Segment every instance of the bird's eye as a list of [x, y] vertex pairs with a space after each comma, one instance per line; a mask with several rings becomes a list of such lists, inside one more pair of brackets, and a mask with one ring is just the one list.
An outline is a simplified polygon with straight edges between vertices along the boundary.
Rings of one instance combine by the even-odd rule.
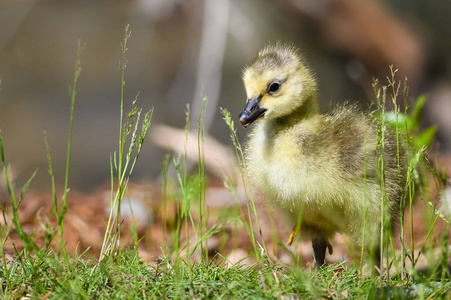
[[276, 82], [274, 82], [270, 84], [268, 88], [268, 93], [273, 94], [279, 91], [280, 87], [280, 83]]

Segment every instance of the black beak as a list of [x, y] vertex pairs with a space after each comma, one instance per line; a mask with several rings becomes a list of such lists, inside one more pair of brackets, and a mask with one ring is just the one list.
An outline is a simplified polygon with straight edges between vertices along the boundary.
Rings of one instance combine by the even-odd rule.
[[261, 95], [257, 98], [251, 99], [250, 98], [244, 107], [240, 115], [239, 114], [239, 119], [243, 126], [246, 127], [262, 116], [264, 116], [266, 109], [261, 108], [259, 107], [259, 103], [261, 99]]

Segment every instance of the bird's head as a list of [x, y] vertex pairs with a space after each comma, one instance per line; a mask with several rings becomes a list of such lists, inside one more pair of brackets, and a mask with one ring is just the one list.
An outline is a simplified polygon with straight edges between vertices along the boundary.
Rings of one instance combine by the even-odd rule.
[[266, 119], [279, 118], [290, 114], [304, 106], [308, 102], [314, 101], [314, 108], [316, 104], [316, 82], [310, 71], [304, 64], [301, 57], [293, 47], [276, 44], [275, 46], [268, 46], [261, 50], [252, 64], [243, 71], [243, 79], [247, 96], [247, 101], [239, 117], [240, 121], [245, 128], [258, 119], [263, 117]]

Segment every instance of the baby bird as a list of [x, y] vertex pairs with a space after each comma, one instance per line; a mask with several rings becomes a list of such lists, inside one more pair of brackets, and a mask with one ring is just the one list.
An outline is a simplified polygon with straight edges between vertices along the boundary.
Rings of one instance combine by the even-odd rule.
[[[379, 262], [380, 224], [383, 196], [385, 195], [391, 223], [395, 224], [399, 215], [399, 205], [405, 189], [407, 161], [405, 151], [397, 148], [396, 135], [387, 129], [384, 134], [384, 175], [379, 171], [378, 162], [382, 152], [377, 145], [377, 124], [370, 117], [358, 112], [354, 106], [345, 105], [327, 113], [321, 113], [318, 106], [316, 79], [294, 47], [279, 45], [269, 46], [260, 51], [256, 59], [243, 71], [243, 79], [248, 100], [239, 117], [244, 128], [255, 122], [248, 138], [245, 154], [250, 178], [268, 201], [274, 201], [287, 211], [294, 221], [301, 217], [301, 238], [311, 239], [317, 268], [324, 265], [328, 241], [337, 231], [350, 235], [359, 247], [363, 237], [366, 248], [375, 251], [376, 262]], [[385, 192], [381, 192], [381, 180], [385, 181]], [[294, 228], [289, 243], [297, 232]]]

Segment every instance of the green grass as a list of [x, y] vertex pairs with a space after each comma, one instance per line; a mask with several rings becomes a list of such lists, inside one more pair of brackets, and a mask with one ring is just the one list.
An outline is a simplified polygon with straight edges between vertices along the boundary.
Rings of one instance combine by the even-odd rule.
[[[383, 154], [385, 128], [391, 125], [396, 133], [398, 146], [403, 142], [409, 147], [409, 166], [407, 192], [403, 203], [411, 220], [407, 227], [413, 228], [412, 209], [415, 191], [421, 195], [417, 201], [422, 203], [429, 221], [423, 226], [427, 236], [419, 245], [411, 235], [409, 244], [401, 226], [401, 239], [389, 231], [383, 221], [388, 217], [382, 209], [381, 220], [382, 242], [381, 253], [387, 268], [380, 276], [371, 276], [365, 264], [364, 252], [359, 265], [342, 263], [311, 271], [300, 262], [299, 253], [284, 246], [275, 233], [271, 234], [273, 249], [289, 254], [293, 261], [289, 264], [280, 262], [276, 253], [269, 253], [261, 227], [241, 146], [232, 117], [226, 109], [222, 109], [225, 125], [229, 128], [239, 167], [239, 174], [224, 174], [224, 184], [238, 201], [237, 179], [245, 189], [245, 209], [238, 204], [222, 209], [221, 214], [212, 214], [206, 203], [206, 191], [208, 179], [205, 173], [204, 146], [204, 117], [207, 100], [203, 98], [197, 121], [198, 159], [198, 172], [188, 173], [186, 149], [190, 134], [189, 124], [192, 114], [188, 105], [186, 110], [185, 153], [174, 157], [167, 155], [162, 164], [162, 216], [164, 241], [161, 246], [161, 256], [144, 262], [139, 256], [138, 247], [141, 239], [133, 223], [128, 227], [122, 224], [121, 205], [126, 205], [129, 183], [151, 123], [153, 110], [141, 116], [142, 110], [137, 106], [138, 94], [132, 102], [130, 112], [126, 114], [124, 97], [127, 42], [131, 35], [127, 26], [122, 47], [119, 135], [118, 150], [110, 156], [111, 190], [110, 216], [105, 222], [105, 235], [99, 257], [88, 257], [84, 252], [68, 254], [63, 237], [65, 216], [68, 208], [66, 200], [68, 191], [72, 124], [75, 103], [77, 81], [81, 73], [80, 59], [84, 46], [79, 44], [70, 98], [71, 104], [69, 123], [67, 156], [63, 195], [59, 200], [57, 196], [50, 148], [45, 135], [53, 199], [53, 214], [42, 221], [45, 228], [44, 233], [25, 233], [20, 222], [18, 212], [35, 173], [30, 178], [17, 196], [15, 187], [8, 177], [6, 155], [0, 130], [0, 153], [5, 181], [11, 205], [2, 204], [3, 224], [0, 228], [0, 249], [2, 257], [0, 267], [0, 292], [2, 298], [91, 299], [118, 298], [122, 299], [185, 298], [235, 299], [244, 298], [305, 299], [331, 298], [336, 299], [350, 298], [365, 299], [391, 298], [396, 299], [449, 297], [451, 285], [448, 268], [449, 246], [448, 240], [449, 222], [437, 209], [435, 202], [428, 198], [425, 173], [432, 167], [425, 164], [425, 149], [431, 144], [435, 128], [419, 131], [419, 121], [425, 98], [421, 97], [416, 101], [411, 113], [401, 113], [398, 108], [392, 113], [385, 112], [385, 103], [389, 98], [396, 106], [401, 84], [395, 81], [396, 70], [392, 70], [387, 86], [374, 85], [378, 105], [379, 147]], [[250, 260], [231, 263], [227, 255], [236, 248], [236, 237], [240, 232], [246, 232], [252, 245], [249, 254]], [[208, 239], [222, 234], [232, 250], [212, 255], [209, 251]], [[421, 272], [414, 268], [420, 256], [429, 257], [429, 268]], [[120, 240], [123, 231], [131, 231], [134, 243], [128, 246]], [[441, 236], [433, 233], [438, 220], [444, 223]], [[434, 175], [435, 190], [440, 184], [439, 172], [430, 172]], [[379, 163], [382, 180], [384, 173], [383, 157], [377, 162], [364, 163]], [[401, 250], [396, 250], [393, 243], [400, 239]], [[405, 101], [408, 97], [406, 83], [402, 93]], [[431, 253], [437, 249], [441, 250], [438, 258]], [[231, 236], [224, 233], [226, 228], [232, 228]], [[166, 212], [172, 207], [176, 208], [174, 215]], [[406, 221], [401, 208], [401, 225]], [[199, 259], [194, 259], [193, 253], [199, 253]], [[382, 183], [381, 190], [384, 198], [384, 187]]]
[[[174, 266], [165, 260], [154, 266], [143, 263], [134, 251], [121, 249], [114, 262], [104, 261], [99, 263], [79, 257], [72, 257], [71, 262], [72, 271], [70, 275], [66, 273], [63, 260], [43, 260], [31, 278], [32, 266], [27, 266], [23, 269], [17, 264], [9, 267], [16, 270], [10, 278], [14, 283], [13, 297], [28, 296], [34, 298], [39, 298], [47, 295], [50, 299], [73, 298], [119, 298], [123, 299], [148, 298], [206, 298], [219, 299], [300, 297], [304, 299], [333, 298], [364, 298], [377, 299], [385, 295], [393, 295], [399, 298], [409, 296], [416, 298], [423, 296], [437, 297], [446, 295], [451, 286], [449, 282], [431, 281], [417, 277], [418, 281], [408, 287], [401, 285], [399, 278], [393, 277], [385, 287], [379, 288], [378, 277], [361, 277], [358, 266], [332, 265], [324, 269], [313, 272], [308, 272], [302, 269], [284, 269], [274, 264], [262, 267], [257, 263], [247, 267], [239, 264], [227, 268], [224, 263], [211, 262], [206, 264], [182, 262], [177, 268], [178, 277], [174, 276]], [[4, 297], [8, 298], [9, 294], [5, 293]]]

